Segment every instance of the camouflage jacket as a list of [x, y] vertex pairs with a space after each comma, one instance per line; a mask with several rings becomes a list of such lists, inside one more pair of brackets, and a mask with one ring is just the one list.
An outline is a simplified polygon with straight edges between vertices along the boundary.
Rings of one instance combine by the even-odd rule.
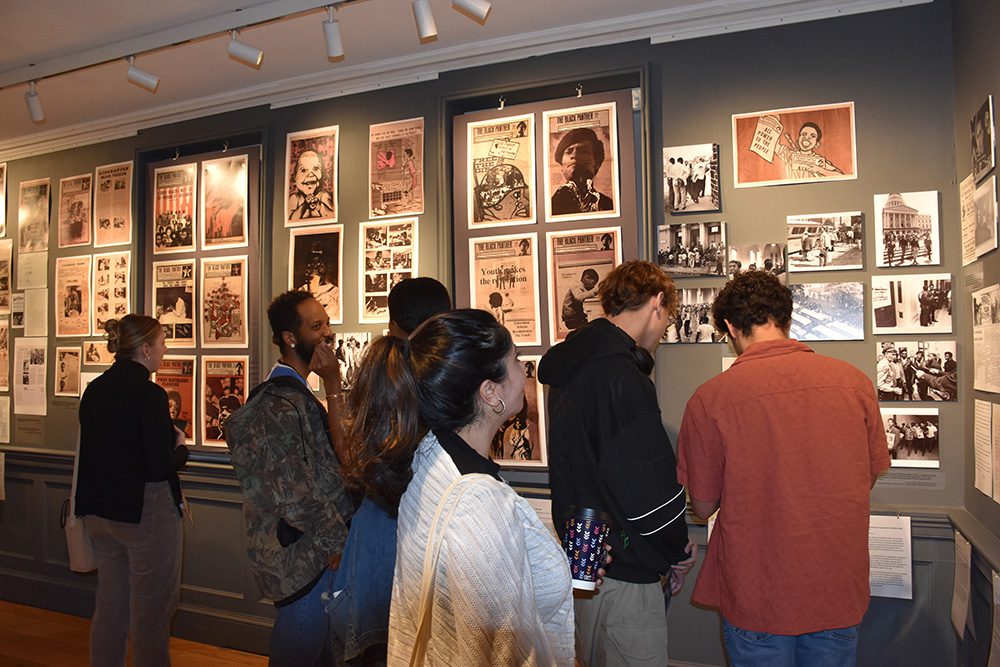
[[[298, 378], [278, 377], [261, 384], [252, 393], [247, 403], [230, 417], [225, 426], [226, 441], [232, 452], [232, 462], [244, 494], [248, 556], [260, 592], [277, 604], [302, 590], [327, 567], [329, 557], [343, 551], [348, 532], [347, 523], [354, 511], [354, 503], [344, 485], [329, 435], [326, 411]], [[295, 541], [283, 547], [278, 537], [280, 520], [302, 533]]]

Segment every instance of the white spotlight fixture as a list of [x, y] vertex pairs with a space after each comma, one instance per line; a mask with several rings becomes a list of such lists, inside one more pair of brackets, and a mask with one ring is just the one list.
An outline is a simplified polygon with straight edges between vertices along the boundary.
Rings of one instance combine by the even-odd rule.
[[452, 0], [452, 5], [461, 11], [471, 16], [483, 24], [486, 20], [491, 10], [491, 3], [486, 0]]
[[127, 73], [127, 78], [129, 82], [150, 92], [155, 93], [159, 84], [159, 77], [156, 76], [140, 68], [135, 65], [135, 56], [129, 56], [127, 60], [129, 67]]
[[419, 36], [421, 40], [429, 40], [437, 37], [437, 30], [429, 0], [413, 0], [412, 5]]
[[45, 115], [40, 98], [35, 89], [36, 81], [29, 81], [29, 91], [25, 93], [25, 98], [30, 118], [35, 123], [42, 123], [45, 119]]
[[323, 22], [323, 28], [325, 40], [327, 58], [331, 60], [344, 57], [344, 48], [343, 44], [340, 23], [334, 19], [334, 5], [327, 6], [328, 14], [328, 20]]
[[230, 30], [231, 40], [228, 47], [228, 53], [230, 57], [251, 67], [257, 67], [262, 63], [263, 54], [262, 50], [242, 42], [238, 38], [239, 34], [239, 30]]

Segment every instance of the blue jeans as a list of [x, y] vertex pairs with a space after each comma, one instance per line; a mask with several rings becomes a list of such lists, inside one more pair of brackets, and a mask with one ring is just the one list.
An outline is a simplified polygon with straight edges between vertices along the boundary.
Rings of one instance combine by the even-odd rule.
[[732, 625], [724, 619], [724, 637], [731, 667], [767, 666], [772, 667], [855, 667], [859, 626], [821, 631], [800, 635], [780, 635], [746, 630]]
[[329, 618], [324, 609], [323, 593], [328, 591], [335, 575], [334, 571], [327, 569], [309, 593], [292, 603], [278, 608], [271, 636], [269, 667], [309, 667], [332, 664], [329, 652], [327, 639], [329, 624]]

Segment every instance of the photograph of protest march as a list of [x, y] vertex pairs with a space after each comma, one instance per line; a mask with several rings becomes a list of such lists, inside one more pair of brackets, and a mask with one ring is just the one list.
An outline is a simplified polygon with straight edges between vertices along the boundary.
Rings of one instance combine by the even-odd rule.
[[854, 102], [780, 109], [732, 115], [734, 182], [736, 188], [841, 180], [857, 178], [857, 167]]
[[726, 246], [726, 223], [720, 221], [696, 223], [658, 225], [658, 240], [657, 261], [660, 267], [676, 278], [702, 276], [725, 276]]
[[725, 342], [726, 336], [718, 332], [711, 323], [711, 307], [719, 291], [716, 287], [678, 289], [679, 303], [678, 315], [665, 331], [664, 335], [661, 339], [661, 343], [673, 344], [678, 343], [702, 343]]
[[939, 434], [939, 408], [900, 407], [902, 408], [881, 408], [880, 412], [890, 454], [892, 467], [929, 468], [940, 468]]
[[863, 283], [849, 282], [840, 283], [810, 283], [790, 285], [793, 304], [792, 321], [790, 337], [802, 341], [844, 341], [865, 339]]
[[664, 211], [670, 213], [707, 212], [721, 211], [719, 172], [719, 144], [710, 143], [694, 145], [670, 147], [663, 148], [664, 202]]
[[502, 425], [494, 435], [490, 447], [490, 459], [500, 465], [507, 468], [538, 468], [547, 466], [546, 432], [544, 414], [544, 396], [543, 385], [538, 382], [536, 370], [541, 356], [519, 355], [518, 358], [525, 373], [524, 400], [521, 409]]
[[933, 191], [879, 194], [874, 196], [876, 266], [882, 268], [940, 264], [940, 247], [938, 191]]
[[872, 276], [873, 334], [891, 334], [908, 333], [922, 334], [952, 333], [951, 274], [917, 274], [902, 276]]
[[879, 401], [885, 402], [902, 401], [957, 401], [958, 394], [957, 387], [958, 366], [955, 341], [911, 341], [880, 341], [876, 343], [876, 385]]
[[863, 235], [864, 229], [864, 217], [860, 211], [794, 215], [786, 217], [788, 266], [790, 272], [845, 270], [863, 269], [864, 259]]
[[766, 243], [762, 244], [728, 245], [727, 277], [731, 279], [743, 271], [754, 270], [759, 270], [767, 272], [778, 277], [782, 284], [787, 284], [788, 275], [786, 261], [786, 245], [782, 243]]
[[995, 133], [992, 95], [988, 95], [986, 99], [970, 121], [971, 139], [972, 172], [977, 183], [995, 166]]

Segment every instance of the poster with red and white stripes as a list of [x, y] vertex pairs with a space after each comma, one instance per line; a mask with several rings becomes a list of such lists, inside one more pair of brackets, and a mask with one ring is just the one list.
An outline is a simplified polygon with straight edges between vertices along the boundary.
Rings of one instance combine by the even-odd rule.
[[155, 169], [153, 250], [154, 254], [164, 254], [193, 251], [195, 247], [195, 234], [194, 229], [197, 207], [196, 189], [197, 167], [196, 163]]

